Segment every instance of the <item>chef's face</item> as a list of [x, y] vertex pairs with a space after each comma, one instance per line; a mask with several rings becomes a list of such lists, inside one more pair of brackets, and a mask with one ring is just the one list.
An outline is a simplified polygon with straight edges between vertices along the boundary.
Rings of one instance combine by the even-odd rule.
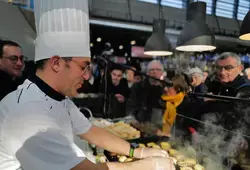
[[123, 72], [121, 70], [117, 70], [116, 69], [112, 70], [111, 74], [112, 84], [116, 86], [119, 85], [120, 81], [121, 80], [123, 76]]
[[228, 58], [222, 60], [218, 60], [215, 67], [216, 68], [216, 72], [218, 77], [220, 81], [226, 83], [234, 81], [234, 80], [241, 72], [243, 68], [242, 69], [242, 65], [240, 65], [236, 62], [238, 61], [232, 57], [228, 57]]
[[0, 66], [1, 70], [2, 70], [9, 74], [13, 79], [17, 77], [20, 77], [24, 68], [24, 59], [25, 57], [23, 55], [20, 47], [16, 46], [5, 45], [3, 48], [3, 56], [0, 57]]
[[77, 95], [77, 90], [82, 87], [84, 80], [88, 80], [90, 77], [90, 62], [89, 58], [83, 57], [72, 57], [72, 59], [68, 61], [66, 59], [64, 66], [64, 70], [63, 68], [61, 74], [60, 72], [62, 79], [62, 83], [64, 91], [63, 94], [66, 96], [73, 97]]

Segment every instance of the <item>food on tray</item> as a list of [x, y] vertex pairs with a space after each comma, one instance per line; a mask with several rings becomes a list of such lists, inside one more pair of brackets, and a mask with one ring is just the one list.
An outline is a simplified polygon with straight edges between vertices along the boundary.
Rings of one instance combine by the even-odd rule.
[[185, 158], [185, 156], [179, 153], [177, 154], [174, 155], [174, 156], [177, 160], [178, 161]]
[[202, 165], [198, 164], [197, 164], [194, 166], [194, 170], [205, 170], [205, 169]]
[[167, 150], [168, 151], [171, 147], [171, 145], [167, 142], [161, 142], [160, 144], [162, 149]]
[[119, 162], [126, 162], [124, 161], [128, 158], [125, 156], [120, 156], [119, 158]]
[[157, 145], [153, 142], [149, 142], [148, 144], [147, 142], [147, 147], [154, 147], [152, 146]]
[[[184, 150], [177, 150], [170, 147], [172, 147], [170, 143], [168, 142], [150, 142], [146, 143], [141, 142], [143, 143], [139, 143], [139, 147], [143, 148], [144, 147], [162, 149], [168, 151], [169, 155], [169, 159], [171, 159], [175, 165], [176, 166], [177, 166], [179, 170], [205, 170], [205, 168], [201, 165], [197, 163], [196, 159], [193, 159], [196, 157], [190, 157], [189, 155], [185, 154], [186, 155], [182, 154], [182, 151]], [[120, 155], [116, 155], [116, 160], [118, 160], [120, 162], [129, 162], [137, 160], [136, 158], [132, 158]], [[113, 156], [113, 153], [110, 154]], [[192, 152], [194, 151], [192, 150], [191, 150]], [[186, 153], [185, 151], [184, 153]]]
[[103, 163], [107, 162], [107, 158], [103, 155], [97, 155], [96, 158], [96, 162], [99, 163]]
[[152, 148], [160, 149], [162, 148], [158, 145], [153, 145]]
[[170, 149], [169, 152], [170, 156], [174, 156], [180, 153], [178, 151], [174, 149]]
[[119, 122], [117, 123], [116, 123], [112, 125], [104, 127], [104, 129], [105, 129], [110, 132], [119, 137], [125, 139], [132, 139], [139, 138], [140, 136], [140, 131], [137, 130], [128, 124], [127, 124], [123, 122]]
[[124, 161], [126, 162], [130, 162], [134, 160], [132, 158], [128, 158]]
[[139, 147], [141, 148], [145, 148], [147, 146], [145, 144], [139, 143]]
[[184, 158], [180, 160], [178, 160], [177, 165], [181, 167], [194, 167], [196, 164], [196, 160], [194, 159], [188, 158]]
[[189, 167], [180, 167], [180, 170], [193, 170], [193, 168]]
[[184, 149], [185, 150], [184, 153], [187, 153], [185, 154], [189, 156], [187, 157], [196, 157], [197, 155], [196, 151], [193, 147], [189, 146]]

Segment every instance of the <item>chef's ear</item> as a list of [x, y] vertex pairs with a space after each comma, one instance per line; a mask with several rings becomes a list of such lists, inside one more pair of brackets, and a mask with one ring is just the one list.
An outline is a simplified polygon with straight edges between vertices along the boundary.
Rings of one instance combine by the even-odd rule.
[[55, 72], [59, 72], [60, 71], [60, 67], [62, 64], [61, 58], [58, 56], [53, 56], [52, 58], [51, 56], [49, 63], [53, 71], [54, 70]]

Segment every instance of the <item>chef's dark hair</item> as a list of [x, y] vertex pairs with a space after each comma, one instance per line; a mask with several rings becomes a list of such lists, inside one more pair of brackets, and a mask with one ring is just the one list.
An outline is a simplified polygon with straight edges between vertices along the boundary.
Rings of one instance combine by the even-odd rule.
[[44, 69], [44, 67], [46, 63], [48, 60], [49, 59], [42, 59], [44, 60], [40, 60], [35, 62], [36, 68], [36, 69], [40, 69], [40, 70]]
[[11, 46], [20, 47], [21, 49], [20, 45], [13, 41], [7, 40], [0, 40], [0, 58], [4, 57], [3, 56], [4, 51], [3, 50], [5, 46]]
[[[49, 59], [44, 59], [42, 60], [36, 61], [35, 64], [36, 65], [36, 69], [40, 69], [40, 70], [44, 69], [44, 67], [46, 63]], [[63, 59], [66, 61], [71, 61], [72, 58], [70, 57], [64, 57]]]

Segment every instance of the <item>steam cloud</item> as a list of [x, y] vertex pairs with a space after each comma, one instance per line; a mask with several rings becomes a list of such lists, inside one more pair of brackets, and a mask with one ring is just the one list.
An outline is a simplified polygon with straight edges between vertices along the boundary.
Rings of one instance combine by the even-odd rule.
[[[250, 108], [243, 110], [239, 108], [234, 114], [239, 115], [238, 111], [243, 117], [243, 121], [239, 121], [235, 127], [232, 131], [225, 129], [221, 124], [220, 120], [223, 119], [222, 114], [215, 113], [211, 113], [204, 115], [202, 119], [205, 123], [199, 129], [197, 134], [194, 134], [192, 138], [194, 141], [191, 143], [182, 139], [178, 139], [178, 141], [182, 141], [182, 148], [179, 148], [181, 152], [185, 155], [189, 157], [196, 157], [204, 166], [206, 170], [227, 170], [231, 169], [233, 165], [237, 163], [236, 157], [238, 156], [241, 150], [240, 146], [241, 147], [245, 147], [242, 145], [245, 144], [247, 137], [247, 128], [250, 122], [250, 115], [246, 113], [250, 113]], [[179, 135], [177, 132], [176, 134], [178, 137]]]

